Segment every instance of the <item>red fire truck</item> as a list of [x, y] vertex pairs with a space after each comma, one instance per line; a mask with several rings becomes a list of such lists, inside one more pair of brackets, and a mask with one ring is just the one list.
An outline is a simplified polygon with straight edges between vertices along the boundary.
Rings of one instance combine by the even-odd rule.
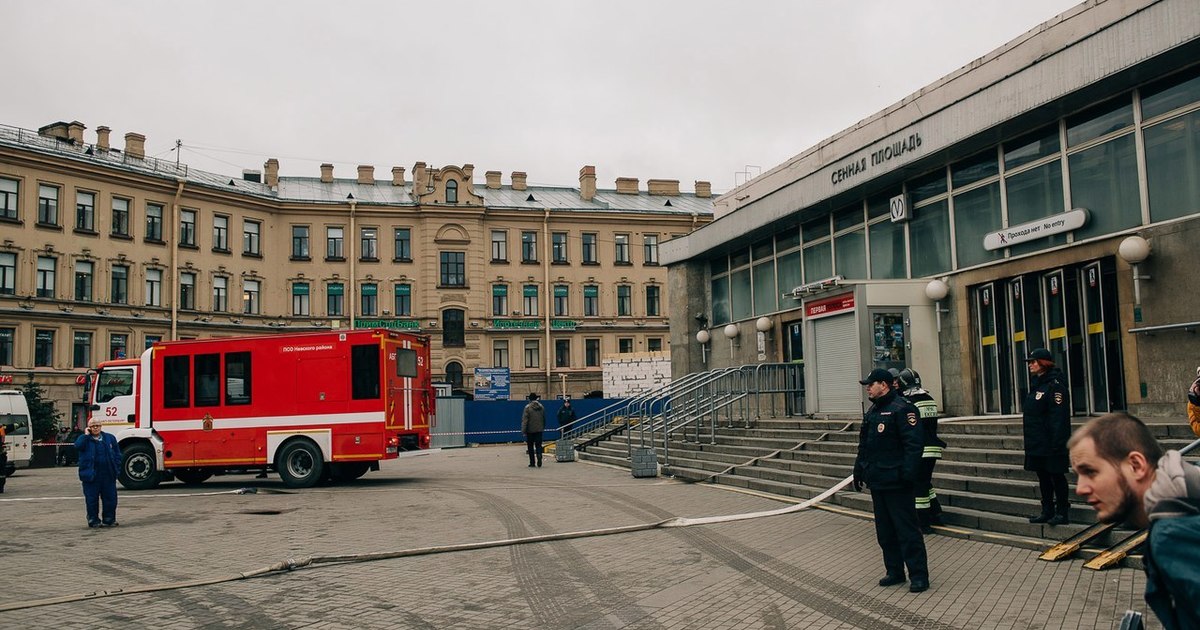
[[402, 451], [428, 448], [436, 401], [429, 372], [429, 337], [378, 329], [159, 342], [139, 358], [102, 362], [91, 376], [88, 397], [92, 418], [100, 419], [121, 444], [123, 458], [119, 479], [128, 490], [153, 488], [169, 475], [187, 484], [198, 484], [215, 474], [235, 470], [276, 470], [288, 487], [310, 487], [325, 478], [348, 481], [378, 468], [380, 460], [397, 458]]

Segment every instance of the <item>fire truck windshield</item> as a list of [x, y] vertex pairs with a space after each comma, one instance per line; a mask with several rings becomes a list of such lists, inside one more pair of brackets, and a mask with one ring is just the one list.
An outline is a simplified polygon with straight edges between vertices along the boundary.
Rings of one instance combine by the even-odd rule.
[[95, 403], [105, 403], [119, 396], [127, 396], [133, 394], [133, 371], [129, 369], [105, 369], [99, 374], [96, 389]]

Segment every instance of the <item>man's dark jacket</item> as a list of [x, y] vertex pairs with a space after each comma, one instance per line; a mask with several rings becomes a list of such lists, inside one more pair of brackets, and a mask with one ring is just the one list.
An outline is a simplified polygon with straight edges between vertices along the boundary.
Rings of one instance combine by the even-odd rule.
[[910, 489], [917, 478], [923, 449], [923, 434], [918, 411], [913, 405], [892, 390], [885, 395], [873, 400], [873, 405], [865, 414], [860, 433], [859, 447], [854, 470], [855, 476], [873, 490], [893, 490]]

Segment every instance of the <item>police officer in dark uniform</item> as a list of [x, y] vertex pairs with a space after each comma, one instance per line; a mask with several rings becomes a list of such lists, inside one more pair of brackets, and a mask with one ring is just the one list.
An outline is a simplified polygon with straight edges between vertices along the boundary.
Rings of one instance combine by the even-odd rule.
[[878, 583], [883, 587], [905, 582], [905, 566], [908, 571], [911, 592], [921, 592], [930, 588], [926, 550], [913, 500], [914, 484], [918, 478], [923, 444], [922, 430], [918, 410], [894, 390], [892, 385], [894, 378], [887, 370], [876, 368], [861, 380], [873, 405], [865, 414], [860, 433], [858, 455], [855, 462], [853, 484], [855, 490], [861, 490], [865, 484], [871, 491], [877, 540], [882, 550], [886, 574]]
[[1050, 525], [1060, 525], [1069, 523], [1068, 485], [1065, 474], [1070, 466], [1067, 444], [1071, 431], [1069, 394], [1064, 374], [1054, 363], [1052, 355], [1047, 349], [1037, 348], [1026, 358], [1030, 375], [1030, 389], [1023, 403], [1023, 422], [1025, 457], [1024, 468], [1038, 474], [1042, 509], [1040, 514], [1029, 518], [1030, 523], [1046, 523]]
[[936, 464], [942, 457], [946, 444], [938, 435], [938, 421], [939, 413], [937, 403], [930, 393], [923, 389], [919, 373], [913, 369], [907, 368], [899, 372], [897, 379], [898, 392], [918, 409], [922, 429], [923, 447], [919, 476], [914, 486], [915, 506], [923, 534], [933, 534], [932, 525], [941, 525], [940, 517], [942, 509], [932, 482], [932, 475]]

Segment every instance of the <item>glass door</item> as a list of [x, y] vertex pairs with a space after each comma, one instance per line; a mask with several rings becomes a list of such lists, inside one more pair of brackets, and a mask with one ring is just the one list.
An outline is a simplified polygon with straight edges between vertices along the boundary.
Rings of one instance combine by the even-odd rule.
[[1030, 350], [1026, 322], [1024, 280], [1019, 277], [1008, 281], [1008, 302], [1010, 329], [1009, 343], [1010, 347], [1010, 391], [1014, 392], [1012, 410], [1015, 414], [1021, 412], [1021, 406], [1029, 387], [1029, 376], [1025, 360]]
[[908, 352], [907, 315], [905, 311], [895, 312], [873, 311], [871, 314], [874, 357], [873, 367], [888, 369], [904, 370], [908, 366]]
[[1000, 377], [1000, 359], [997, 340], [997, 327], [995, 286], [990, 283], [976, 289], [976, 311], [977, 315], [976, 328], [978, 335], [980, 369], [981, 403], [981, 411], [985, 414], [1001, 414]]
[[805, 413], [804, 399], [803, 340], [803, 321], [797, 321], [785, 324], [787, 335], [784, 351], [785, 355], [785, 361], [796, 365], [797, 369], [789, 371], [790, 377], [798, 382], [790, 383], [793, 394], [788, 397], [788, 415], [800, 415]]
[[1108, 391], [1105, 328], [1101, 282], [1101, 271], [1099, 261], [1080, 268], [1082, 297], [1085, 321], [1084, 331], [1086, 342], [1086, 362], [1088, 366], [1088, 377], [1089, 413], [1104, 413], [1110, 410]]
[[1068, 344], [1066, 302], [1064, 293], [1063, 270], [1059, 269], [1042, 275], [1042, 295], [1045, 330], [1046, 348], [1051, 354], [1055, 365], [1062, 369], [1066, 378], [1070, 380], [1068, 361]]

